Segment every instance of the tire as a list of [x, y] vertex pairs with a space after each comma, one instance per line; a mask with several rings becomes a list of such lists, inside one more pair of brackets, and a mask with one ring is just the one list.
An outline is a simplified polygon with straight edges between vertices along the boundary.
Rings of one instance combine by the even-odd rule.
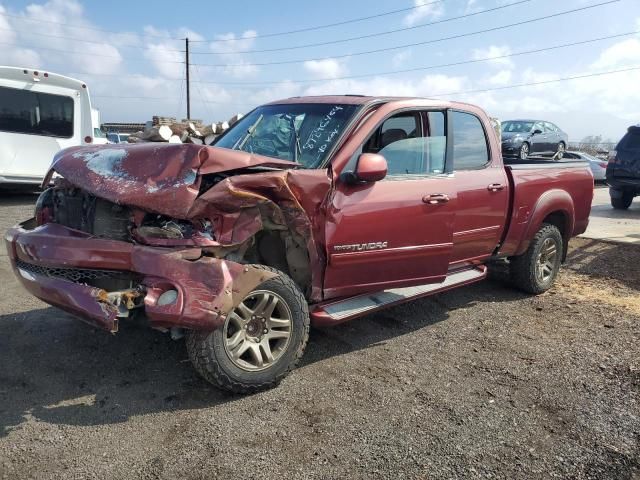
[[524, 160], [528, 158], [530, 151], [530, 147], [528, 143], [524, 141], [520, 148], [518, 153], [519, 159]]
[[611, 204], [614, 209], [625, 210], [631, 206], [634, 196], [631, 192], [622, 192], [621, 196], [616, 198], [611, 197]]
[[558, 159], [562, 159], [566, 150], [566, 144], [562, 141], [561, 140], [558, 144], [557, 150], [555, 156]]
[[[206, 380], [217, 387], [234, 393], [247, 394], [273, 388], [294, 369], [303, 354], [308, 340], [310, 323], [308, 305], [302, 293], [290, 277], [275, 269], [260, 265], [253, 265], [278, 275], [265, 281], [250, 293], [228, 316], [223, 327], [210, 332], [191, 332], [187, 335], [186, 344], [190, 359], [197, 372]], [[288, 338], [285, 342], [281, 323], [290, 320]], [[265, 349], [265, 341], [273, 361], [269, 362]], [[261, 311], [260, 300], [266, 299]], [[262, 358], [263, 366], [258, 365], [258, 358]], [[276, 306], [268, 311], [272, 303]], [[236, 343], [233, 338], [241, 338]]]
[[[553, 285], [562, 261], [564, 245], [562, 236], [558, 228], [554, 225], [544, 223], [534, 236], [526, 252], [519, 256], [510, 258], [510, 274], [513, 284], [527, 293], [538, 294], [545, 292]], [[550, 260], [550, 247], [553, 243], [555, 254]], [[540, 267], [540, 262], [544, 263], [544, 267]], [[541, 275], [541, 268], [546, 275]]]

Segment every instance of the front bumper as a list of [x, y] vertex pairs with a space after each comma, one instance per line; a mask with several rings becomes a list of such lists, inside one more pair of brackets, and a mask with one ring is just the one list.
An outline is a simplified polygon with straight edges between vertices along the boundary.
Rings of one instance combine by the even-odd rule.
[[[212, 330], [221, 326], [229, 312], [251, 291], [274, 274], [251, 266], [205, 256], [199, 248], [171, 248], [149, 247], [121, 241], [96, 238], [88, 234], [56, 224], [47, 224], [36, 227], [33, 219], [11, 228], [4, 236], [8, 255], [17, 278], [28, 291], [43, 301], [80, 317], [87, 322], [111, 332], [117, 331], [119, 318], [128, 315], [128, 309], [143, 308], [152, 327], [159, 328], [179, 327], [198, 330]], [[125, 292], [109, 292], [85, 282], [74, 281], [69, 272], [80, 272], [78, 277], [94, 271], [130, 274], [133, 284]], [[171, 303], [157, 302], [161, 295], [168, 290], [175, 290], [177, 294]]]
[[515, 157], [519, 156], [522, 142], [518, 143], [514, 143], [508, 142], [510, 143], [502, 143], [501, 147], [502, 155], [506, 157]]

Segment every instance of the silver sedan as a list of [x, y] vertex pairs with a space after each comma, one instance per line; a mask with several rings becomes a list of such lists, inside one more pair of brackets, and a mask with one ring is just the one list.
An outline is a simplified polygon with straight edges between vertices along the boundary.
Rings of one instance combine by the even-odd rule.
[[567, 151], [564, 155], [565, 159], [575, 158], [576, 159], [581, 159], [589, 162], [594, 177], [594, 181], [598, 182], [601, 181], [605, 181], [606, 177], [606, 173], [607, 161], [604, 159], [598, 158], [591, 155], [583, 152]]

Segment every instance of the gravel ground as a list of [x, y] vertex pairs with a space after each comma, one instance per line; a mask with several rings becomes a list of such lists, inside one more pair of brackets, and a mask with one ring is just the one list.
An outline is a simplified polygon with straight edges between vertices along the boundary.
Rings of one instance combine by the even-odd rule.
[[[25, 294], [13, 278], [4, 252], [0, 253], [0, 281], [4, 290], [0, 313], [0, 478], [265, 478], [640, 478], [640, 245], [623, 246], [577, 238], [556, 287], [540, 297], [525, 296], [496, 279], [387, 310], [330, 330], [313, 331], [302, 365], [275, 390], [245, 397], [227, 395], [209, 386], [192, 371], [183, 342], [174, 342], [163, 334], [134, 326], [124, 326], [118, 336], [96, 331]], [[20, 196], [0, 199], [0, 231], [30, 214], [34, 197]]]

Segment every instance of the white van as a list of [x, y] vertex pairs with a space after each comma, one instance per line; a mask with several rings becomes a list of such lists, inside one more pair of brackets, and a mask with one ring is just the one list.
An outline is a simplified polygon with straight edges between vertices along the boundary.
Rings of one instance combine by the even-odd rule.
[[0, 66], [0, 185], [39, 184], [43, 179], [55, 154], [60, 150], [72, 146], [86, 145], [93, 143], [92, 114], [88, 88], [82, 81], [47, 72], [30, 69]]

